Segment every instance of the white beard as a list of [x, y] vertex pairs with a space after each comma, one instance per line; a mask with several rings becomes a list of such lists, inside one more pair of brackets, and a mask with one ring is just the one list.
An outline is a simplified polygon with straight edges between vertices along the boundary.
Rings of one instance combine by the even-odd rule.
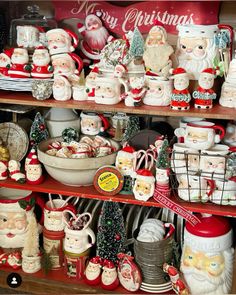
[[62, 100], [60, 101], [68, 100], [71, 96], [71, 88], [69, 87], [62, 86], [64, 87], [53, 87], [53, 97], [57, 100]]
[[100, 274], [100, 268], [98, 265], [98, 268], [94, 271], [89, 270], [91, 269], [86, 269], [85, 274], [87, 279], [90, 280], [95, 280]]
[[44, 217], [45, 218], [44, 222], [44, 226], [49, 230], [55, 231], [59, 231], [64, 229], [65, 225], [62, 220], [63, 219], [57, 219], [52, 217], [52, 216], [50, 213], [51, 218], [48, 218], [48, 216], [46, 213]]
[[137, 200], [141, 200], [146, 201], [153, 196], [154, 190], [154, 184], [152, 184], [152, 186], [150, 190], [150, 193], [146, 194], [145, 195], [142, 191], [138, 191], [137, 188], [136, 181], [135, 184], [133, 188], [133, 192], [135, 197]]
[[23, 55], [21, 56], [14, 56], [14, 53], [11, 58], [12, 63], [15, 64], [24, 64], [28, 63], [28, 56]]
[[35, 174], [28, 172], [27, 173], [27, 179], [31, 181], [36, 181], [40, 178], [42, 171], [40, 172], [39, 170], [39, 172]]
[[[15, 236], [10, 238], [5, 235], [0, 234], [0, 247], [5, 248], [20, 248], [24, 246], [24, 243], [27, 231], [22, 233], [16, 234]], [[10, 231], [7, 232], [12, 232], [14, 235], [14, 232]]]
[[49, 58], [44, 58], [40, 59], [36, 58], [35, 60], [33, 57], [33, 63], [37, 66], [44, 66], [48, 65], [50, 61]]
[[9, 63], [10, 65], [10, 60], [7, 62], [0, 61], [0, 67], [6, 67]]
[[85, 40], [91, 49], [102, 50], [105, 45], [106, 45], [109, 34], [105, 27], [101, 26], [103, 27], [89, 31], [88, 30], [86, 31]]

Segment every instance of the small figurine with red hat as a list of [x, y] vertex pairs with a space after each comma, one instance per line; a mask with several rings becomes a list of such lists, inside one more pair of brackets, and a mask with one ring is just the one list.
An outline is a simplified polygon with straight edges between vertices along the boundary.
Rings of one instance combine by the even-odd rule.
[[98, 67], [94, 67], [86, 77], [85, 82], [85, 86], [86, 90], [85, 90], [87, 94], [88, 100], [94, 100], [95, 94], [95, 90], [96, 84], [95, 80], [99, 73], [99, 71]]
[[101, 275], [102, 267], [103, 263], [101, 258], [98, 256], [94, 256], [96, 257], [92, 257], [88, 263], [85, 270], [85, 277], [84, 279], [87, 284], [92, 285], [96, 285], [100, 284], [101, 280]]
[[13, 52], [13, 48], [9, 48], [11, 49], [5, 49], [0, 55], [0, 76], [8, 76], [8, 71], [11, 65], [11, 57]]
[[53, 87], [53, 96], [55, 100], [64, 101], [70, 100], [72, 95], [72, 90], [71, 85], [67, 77], [62, 75], [58, 75], [54, 78]]
[[81, 120], [81, 133], [85, 135], [95, 135], [104, 133], [108, 129], [109, 125], [108, 119], [101, 114], [98, 114], [90, 112], [81, 112], [80, 116]]
[[21, 183], [25, 183], [26, 178], [25, 174], [20, 171], [21, 165], [19, 161], [14, 160], [10, 160], [8, 163], [8, 167], [9, 173], [10, 178], [15, 181]]
[[27, 167], [31, 160], [33, 155], [37, 155], [36, 152], [35, 148], [33, 146], [30, 151], [26, 157], [25, 162], [25, 167], [24, 168], [26, 172], [27, 168]]
[[42, 166], [38, 159], [36, 155], [33, 155], [31, 159], [31, 160], [27, 166], [26, 173], [26, 180], [28, 184], [40, 184], [43, 182], [44, 178], [42, 170]]
[[30, 76], [31, 67], [29, 63], [29, 59], [28, 52], [26, 48], [14, 48], [13, 51], [11, 58], [11, 64], [10, 68], [8, 72], [9, 76], [13, 78], [29, 78]]
[[155, 187], [155, 178], [150, 170], [146, 169], [140, 169], [136, 171], [136, 174], [133, 188], [133, 192], [135, 199], [143, 201], [146, 201], [153, 196]]
[[31, 75], [33, 78], [37, 78], [44, 79], [52, 78], [53, 74], [53, 68], [50, 64], [50, 56], [48, 50], [44, 46], [40, 46], [35, 49], [32, 57], [33, 63], [31, 66]]
[[128, 106], [140, 106], [144, 97], [146, 92], [145, 81], [144, 77], [143, 76], [139, 77], [134, 76], [129, 78], [129, 90], [126, 94], [125, 99], [125, 105]]
[[69, 30], [65, 29], [57, 28], [56, 29], [52, 29], [46, 32], [46, 36], [48, 43], [48, 47], [50, 55], [52, 55], [64, 53], [68, 53], [73, 52], [78, 45], [78, 39], [77, 35], [73, 32]]
[[101, 287], [106, 290], [112, 290], [116, 289], [119, 285], [119, 281], [118, 277], [117, 270], [113, 262], [107, 259], [104, 259], [103, 264], [103, 270], [101, 278]]
[[100, 59], [100, 55], [99, 55], [101, 51], [107, 43], [114, 39], [108, 32], [106, 28], [104, 27], [100, 18], [101, 14], [100, 12], [97, 12], [95, 16], [95, 14], [91, 14], [87, 15], [85, 19], [85, 23], [78, 23], [77, 28], [78, 28], [78, 32], [82, 35], [83, 39], [80, 43], [80, 51], [81, 51], [80, 55], [83, 59], [84, 65], [87, 66], [92, 62], [97, 63]]
[[8, 167], [8, 162], [6, 161], [0, 161], [0, 180], [6, 180], [8, 177], [8, 171], [7, 173]]
[[171, 104], [170, 102], [171, 109], [176, 110], [187, 110], [190, 108], [190, 104], [191, 96], [188, 89], [189, 83], [189, 77], [187, 72], [182, 68], [178, 68], [174, 69], [171, 69], [171, 74], [173, 74], [172, 79], [174, 79], [174, 88], [172, 92], [171, 99]]
[[212, 108], [213, 104], [213, 100], [217, 99], [216, 98], [216, 94], [212, 88], [214, 84], [214, 80], [217, 74], [218, 76], [219, 72], [219, 71], [212, 68], [205, 68], [200, 74], [198, 81], [199, 86], [198, 87], [196, 91], [194, 91], [192, 95], [195, 100], [194, 103], [194, 107], [200, 109], [208, 109]]

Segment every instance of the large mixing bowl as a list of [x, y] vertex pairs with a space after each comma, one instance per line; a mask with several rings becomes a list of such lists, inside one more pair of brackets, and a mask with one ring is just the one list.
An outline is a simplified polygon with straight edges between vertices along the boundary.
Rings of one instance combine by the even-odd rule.
[[120, 146], [115, 140], [109, 140], [114, 148], [115, 146], [116, 152], [102, 157], [97, 157], [81, 159], [64, 158], [60, 158], [55, 156], [47, 155], [46, 151], [49, 145], [56, 140], [60, 140], [60, 138], [53, 138], [44, 141], [39, 144], [38, 149], [38, 157], [40, 161], [44, 166], [49, 175], [54, 179], [66, 185], [73, 186], [84, 186], [91, 185], [93, 182], [94, 176], [98, 168], [99, 168], [105, 165], [114, 165], [117, 153]]

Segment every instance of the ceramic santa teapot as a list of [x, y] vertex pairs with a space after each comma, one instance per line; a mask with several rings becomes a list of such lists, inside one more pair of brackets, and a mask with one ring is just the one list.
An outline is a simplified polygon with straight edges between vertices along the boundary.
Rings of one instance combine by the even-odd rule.
[[[35, 204], [39, 205], [43, 213], [44, 204], [44, 200], [36, 194], [32, 193], [32, 191], [12, 189], [6, 188], [0, 188], [0, 247], [5, 248], [20, 248], [24, 246], [24, 241], [26, 236], [29, 217], [33, 214]], [[42, 225], [43, 221], [43, 216], [42, 214], [40, 222]]]

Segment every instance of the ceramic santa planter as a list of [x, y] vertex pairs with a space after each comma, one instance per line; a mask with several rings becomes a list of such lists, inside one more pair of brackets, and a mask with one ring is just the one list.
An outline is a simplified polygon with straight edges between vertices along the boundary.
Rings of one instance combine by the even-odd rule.
[[182, 68], [178, 68], [171, 70], [172, 75], [174, 76], [170, 77], [174, 79], [174, 88], [172, 92], [171, 99], [171, 104], [170, 102], [171, 109], [176, 110], [188, 110], [190, 107], [190, 103], [191, 97], [189, 91], [188, 92], [189, 80], [188, 73]]
[[163, 26], [160, 22], [156, 21], [156, 24], [152, 27], [147, 36], [145, 44], [145, 48], [143, 57], [145, 65], [147, 71], [151, 71], [155, 73], [160, 76], [167, 77], [169, 76], [169, 71], [172, 66], [172, 62], [170, 58], [174, 51], [172, 47], [168, 44], [167, 39], [167, 35], [166, 31]]
[[154, 193], [155, 185], [155, 178], [152, 173], [152, 172], [147, 169], [141, 169], [137, 171], [136, 172], [135, 180], [133, 188], [133, 192], [135, 199], [143, 201], [146, 201], [152, 197]]
[[8, 162], [6, 161], [0, 161], [0, 180], [6, 180], [8, 177]]
[[0, 55], [0, 76], [8, 76], [8, 71], [11, 65], [11, 57], [13, 52], [13, 48], [9, 49], [5, 49]]
[[77, 28], [78, 28], [78, 32], [82, 35], [83, 39], [80, 43], [80, 55], [83, 59], [85, 66], [87, 66], [91, 63], [94, 62], [98, 62], [100, 58], [100, 53], [101, 51], [107, 43], [113, 39], [113, 37], [109, 34], [107, 30], [103, 25], [101, 19], [97, 16], [99, 15], [92, 14], [88, 14], [85, 19], [85, 23], [78, 23]]
[[103, 263], [101, 258], [98, 256], [91, 258], [85, 270], [85, 277], [84, 279], [87, 284], [92, 285], [96, 285], [100, 284], [101, 280], [101, 276], [102, 266]]
[[216, 75], [220, 73], [219, 72], [212, 68], [205, 68], [200, 74], [198, 82], [199, 85], [196, 91], [194, 91], [192, 95], [194, 99], [194, 107], [200, 109], [208, 109], [212, 108], [213, 104], [213, 100], [217, 99], [216, 98], [216, 94], [213, 90], [212, 88], [214, 84], [214, 80]]
[[11, 58], [11, 66], [8, 72], [9, 76], [12, 78], [29, 78], [30, 76], [30, 70], [31, 68], [29, 64], [29, 58], [27, 49], [23, 48], [14, 48]]
[[81, 112], [80, 116], [81, 120], [81, 133], [85, 135], [96, 135], [107, 130], [109, 126], [109, 123], [107, 119], [101, 114], [92, 113], [86, 112]]
[[52, 61], [53, 71], [54, 76], [59, 75], [63, 75], [67, 77], [68, 77], [75, 74], [80, 74], [81, 71], [83, 67], [83, 63], [80, 57], [77, 55], [73, 53], [64, 53], [62, 54], [56, 54], [52, 56], [51, 57]]
[[72, 93], [71, 85], [67, 77], [59, 75], [54, 78], [53, 87], [52, 85], [53, 93], [53, 97], [55, 100], [62, 101], [66, 101], [71, 99]]
[[208, 295], [219, 294], [229, 294], [232, 286], [232, 279], [234, 250], [232, 246], [233, 244], [233, 232], [227, 218], [218, 216], [213, 216], [209, 214], [202, 214], [202, 216], [198, 214], [197, 217], [199, 218], [200, 222], [194, 226], [187, 222], [184, 234], [184, 245], [181, 260], [181, 265], [180, 270], [182, 271], [185, 280], [190, 289], [191, 294], [204, 294]]
[[119, 284], [119, 281], [117, 271], [115, 266], [113, 262], [107, 259], [104, 259], [103, 264], [103, 270], [101, 278], [101, 287], [106, 290], [113, 290], [117, 288]]
[[44, 178], [42, 170], [42, 166], [38, 159], [36, 155], [33, 155], [28, 165], [27, 164], [26, 175], [26, 180], [28, 184], [33, 184], [35, 185], [40, 184], [43, 182]]
[[32, 58], [33, 63], [31, 66], [31, 75], [33, 78], [48, 79], [53, 77], [53, 69], [51, 65], [50, 64], [50, 56], [48, 51], [46, 47], [40, 46], [35, 49]]
[[46, 36], [48, 43], [48, 47], [50, 55], [52, 55], [64, 53], [68, 53], [73, 52], [78, 45], [78, 39], [77, 35], [73, 32], [69, 30], [58, 28], [54, 29], [52, 29], [48, 31], [47, 30]]

